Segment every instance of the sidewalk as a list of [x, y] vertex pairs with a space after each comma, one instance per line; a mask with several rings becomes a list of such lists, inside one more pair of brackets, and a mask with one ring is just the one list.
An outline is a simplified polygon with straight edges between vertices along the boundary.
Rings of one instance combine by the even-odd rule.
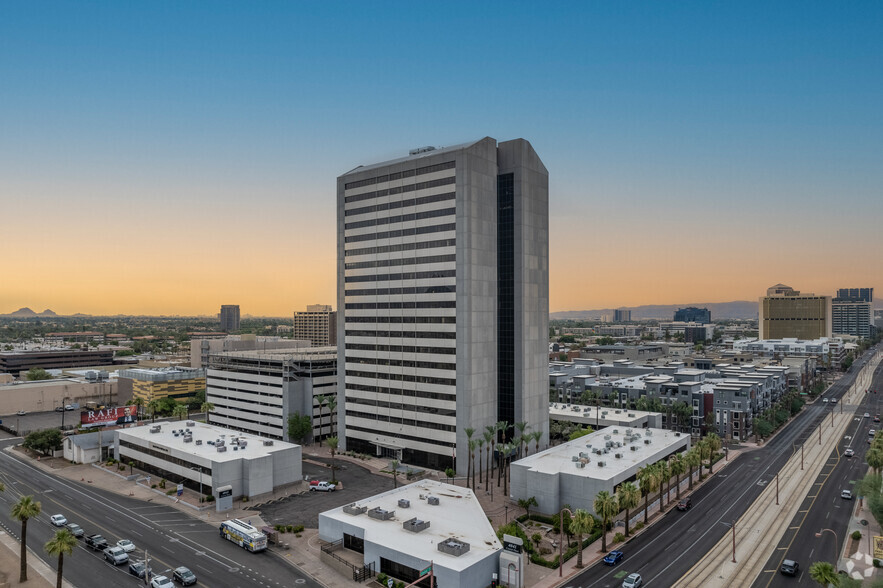
[[[5, 531], [0, 530], [0, 588], [22, 586], [26, 586], [30, 588], [53, 588], [56, 584], [56, 572], [32, 552], [34, 551], [29, 547], [28, 562], [28, 582], [19, 584], [20, 566], [20, 542]], [[64, 580], [62, 585], [66, 588], [73, 588], [71, 584]]]
[[[873, 564], [873, 536], [881, 535], [881, 527], [874, 518], [869, 509], [865, 500], [860, 505], [856, 505], [849, 523], [842, 549], [841, 557], [837, 565], [838, 570], [844, 570], [854, 579], [862, 581], [873, 578], [876, 570]], [[862, 536], [858, 541], [852, 540], [851, 535], [854, 531], [859, 531]], [[850, 553], [853, 546], [855, 551]]]

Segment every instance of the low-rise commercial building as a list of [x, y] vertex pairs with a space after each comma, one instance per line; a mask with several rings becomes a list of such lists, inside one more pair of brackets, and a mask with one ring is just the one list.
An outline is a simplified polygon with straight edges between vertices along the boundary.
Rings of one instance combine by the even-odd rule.
[[432, 563], [436, 587], [482, 587], [490, 585], [494, 574], [498, 572], [498, 563], [502, 546], [477, 499], [470, 489], [430, 480], [424, 480], [319, 514], [319, 536], [322, 540], [364, 555], [364, 565], [373, 565], [375, 571], [387, 574], [398, 580], [410, 583], [418, 579], [421, 572]]
[[216, 496], [218, 487], [232, 486], [233, 496], [253, 497], [269, 493], [280, 487], [302, 480], [302, 452], [300, 446], [193, 421], [176, 421], [114, 430], [115, 458], [126, 463], [133, 461], [138, 468], [176, 483], [183, 483], [192, 489]]
[[511, 464], [511, 495], [514, 500], [536, 498], [538, 511], [547, 514], [557, 513], [566, 503], [573, 509], [582, 508], [593, 514], [593, 500], [604, 489], [612, 494], [621, 483], [635, 480], [639, 468], [690, 449], [690, 435], [659, 429], [637, 429], [615, 427], [604, 429], [526, 457]]
[[550, 420], [566, 421], [589, 426], [598, 429], [605, 427], [618, 427], [639, 429], [644, 428], [662, 428], [662, 414], [644, 411], [581, 405], [577, 404], [550, 403], [549, 410], [549, 416]]
[[191, 340], [191, 368], [205, 368], [208, 363], [209, 354], [239, 351], [267, 351], [279, 349], [293, 349], [310, 347], [312, 343], [308, 340], [284, 339], [276, 336], [232, 335], [221, 337], [211, 334], [211, 336], [201, 337], [194, 336]]
[[197, 392], [204, 391], [206, 385], [205, 370], [182, 367], [171, 367], [156, 369], [135, 368], [118, 371], [119, 390], [120, 394], [119, 401], [123, 403], [140, 398], [145, 404], [153, 400], [169, 397], [179, 400], [193, 399]]
[[105, 350], [52, 349], [50, 350], [30, 350], [26, 351], [20, 350], [0, 352], [0, 372], [12, 373], [18, 375], [32, 368], [41, 368], [45, 370], [109, 365], [113, 364], [113, 351]]

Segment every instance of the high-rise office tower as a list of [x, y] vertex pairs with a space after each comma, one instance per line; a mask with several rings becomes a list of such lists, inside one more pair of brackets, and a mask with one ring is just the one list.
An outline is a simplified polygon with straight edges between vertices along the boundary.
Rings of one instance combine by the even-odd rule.
[[229, 333], [240, 330], [240, 310], [239, 305], [222, 305], [219, 316], [220, 320], [220, 330]]
[[759, 339], [768, 339], [795, 338], [808, 340], [832, 336], [832, 302], [830, 296], [817, 296], [811, 293], [803, 293], [783, 284], [778, 284], [767, 290], [767, 296], [759, 298]]
[[692, 322], [702, 324], [711, 323], [711, 312], [706, 308], [688, 307], [679, 309], [674, 314], [674, 321], [679, 322]]
[[614, 322], [631, 322], [631, 310], [625, 309], [614, 309]]
[[[468, 448], [466, 428], [475, 428], [475, 439], [497, 421], [529, 423], [530, 431], [541, 431], [541, 446], [548, 440], [548, 172], [528, 141], [520, 139], [498, 143], [490, 137], [474, 142], [444, 149], [425, 148], [412, 151], [408, 157], [354, 169], [338, 178], [338, 395], [344, 421], [341, 433], [346, 449], [394, 457], [409, 463], [442, 469], [455, 463], [458, 472], [466, 472]], [[518, 432], [509, 428], [506, 439]]]
[[294, 312], [293, 331], [293, 339], [299, 339], [310, 340], [313, 346], [323, 346], [336, 345], [337, 339], [337, 329], [336, 324], [337, 314], [330, 305], [315, 304], [317, 305], [308, 305], [306, 311], [298, 311]]
[[837, 290], [837, 295], [832, 302], [833, 333], [869, 338], [873, 335], [876, 328], [873, 317], [873, 288], [843, 288]]

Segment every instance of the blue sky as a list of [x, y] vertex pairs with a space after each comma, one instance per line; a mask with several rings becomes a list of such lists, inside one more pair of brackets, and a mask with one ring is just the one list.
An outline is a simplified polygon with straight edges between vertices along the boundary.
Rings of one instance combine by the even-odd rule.
[[[774, 282], [830, 294], [836, 287], [873, 285], [883, 266], [880, 256], [844, 255], [843, 250], [883, 251], [879, 222], [883, 215], [883, 4], [876, 2], [483, 3], [113, 2], [38, 2], [0, 4], [0, 215], [20, 219], [39, 214], [44, 230], [34, 247], [20, 248], [33, 233], [27, 221], [7, 224], [0, 245], [22, 251], [11, 270], [25, 279], [21, 285], [0, 287], [0, 313], [8, 307], [52, 305], [69, 312], [160, 312], [213, 312], [222, 296], [260, 314], [286, 314], [304, 304], [334, 300], [334, 177], [354, 166], [403, 155], [413, 146], [453, 144], [484, 136], [530, 139], [551, 172], [552, 310], [753, 298]], [[70, 271], [83, 225], [97, 225], [111, 247], [101, 271], [114, 271], [114, 291], [88, 308], [91, 290]], [[131, 299], [131, 290], [145, 271], [170, 273], [172, 264], [183, 274], [160, 283], [152, 297]], [[247, 265], [241, 275], [209, 279], [222, 265], [197, 251], [206, 245]], [[69, 277], [69, 285], [49, 293], [38, 286], [46, 272]], [[294, 281], [284, 269], [300, 266], [312, 279]]]

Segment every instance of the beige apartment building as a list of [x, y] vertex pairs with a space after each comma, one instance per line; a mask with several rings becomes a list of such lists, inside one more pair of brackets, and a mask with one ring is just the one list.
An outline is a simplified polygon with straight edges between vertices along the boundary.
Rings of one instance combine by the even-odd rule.
[[782, 284], [778, 284], [767, 290], [767, 295], [759, 299], [759, 340], [792, 338], [808, 340], [832, 337], [832, 296], [819, 296], [812, 293], [802, 293]]
[[310, 340], [313, 347], [336, 345], [337, 339], [337, 313], [333, 311], [331, 305], [308, 305], [306, 311], [298, 311], [294, 313], [294, 320], [293, 339]]

